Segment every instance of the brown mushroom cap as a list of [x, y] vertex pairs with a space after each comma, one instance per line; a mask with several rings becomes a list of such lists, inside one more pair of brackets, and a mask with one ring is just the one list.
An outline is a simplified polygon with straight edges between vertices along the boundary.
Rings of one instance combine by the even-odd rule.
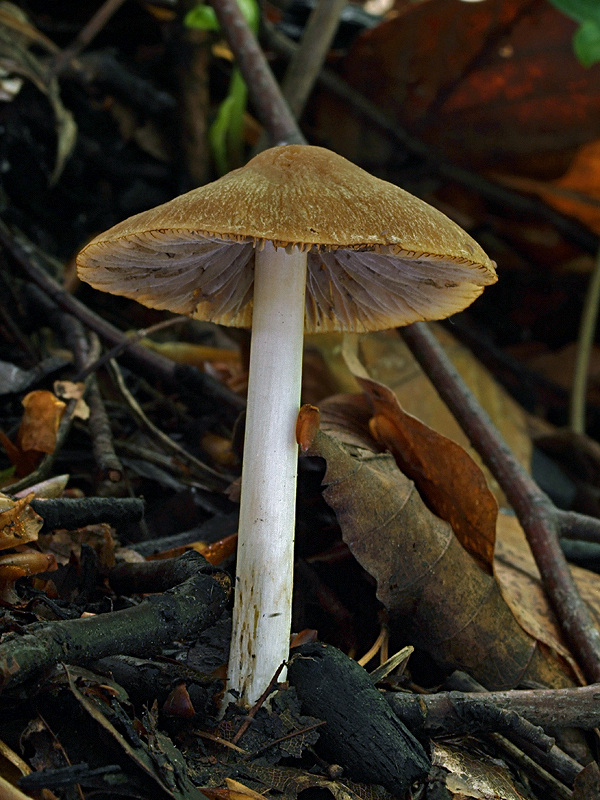
[[77, 257], [79, 276], [97, 289], [133, 298], [148, 306], [232, 326], [247, 327], [251, 325], [254, 260], [256, 249], [271, 241], [276, 247], [296, 246], [308, 252], [305, 330], [309, 332], [341, 330], [369, 331], [405, 325], [418, 320], [444, 318], [465, 308], [490, 284], [497, 280], [493, 263], [470, 236], [439, 211], [396, 186], [372, 176], [334, 152], [307, 145], [288, 145], [265, 150], [243, 167], [160, 206], [127, 219], [91, 241]]

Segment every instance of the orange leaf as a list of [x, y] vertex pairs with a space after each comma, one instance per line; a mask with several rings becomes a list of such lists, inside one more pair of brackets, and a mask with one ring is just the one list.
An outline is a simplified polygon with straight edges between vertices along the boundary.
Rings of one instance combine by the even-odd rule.
[[29, 504], [35, 493], [31, 492], [26, 497], [16, 500], [0, 494], [0, 550], [11, 548], [37, 539], [43, 524], [42, 518], [33, 510]]
[[379, 444], [391, 452], [402, 472], [414, 481], [424, 501], [435, 514], [450, 523], [455, 534], [463, 546], [488, 572], [492, 571], [496, 523], [498, 506], [481, 470], [460, 445], [438, 433], [402, 409], [396, 397], [390, 389], [370, 379], [357, 378], [372, 403], [374, 414], [369, 426], [372, 434]]
[[303, 404], [299, 411], [296, 424], [296, 440], [303, 452], [305, 452], [309, 449], [320, 426], [320, 414], [319, 410], [316, 406], [308, 404]]
[[33, 450], [49, 454], [54, 451], [59, 424], [65, 409], [66, 405], [56, 397], [53, 393], [46, 390], [37, 390], [27, 394], [21, 402], [25, 409], [17, 436], [17, 444], [22, 451]]

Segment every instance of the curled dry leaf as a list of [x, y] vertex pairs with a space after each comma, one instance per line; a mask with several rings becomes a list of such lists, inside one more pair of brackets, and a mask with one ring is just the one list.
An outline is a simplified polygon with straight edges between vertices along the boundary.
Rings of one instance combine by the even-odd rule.
[[[479, 456], [398, 333], [394, 331], [367, 335], [360, 338], [358, 345], [361, 361], [365, 366], [369, 377], [382, 383], [392, 390], [407, 413], [417, 416], [422, 422], [460, 445], [483, 470], [487, 483], [501, 506], [507, 505], [504, 495], [493, 476], [482, 463]], [[455, 367], [490, 417], [523, 467], [529, 471], [532, 451], [527, 418], [523, 410], [498, 383], [491, 374], [468, 349], [440, 325], [432, 324], [431, 329]], [[346, 346], [343, 353], [347, 356]]]
[[500, 760], [491, 758], [479, 749], [475, 755], [464, 747], [448, 743], [432, 743], [432, 763], [441, 767], [447, 772], [446, 785], [454, 797], [467, 797], [473, 800], [525, 800], [527, 795], [519, 790], [508, 769]]
[[66, 407], [65, 403], [58, 399], [55, 394], [46, 390], [37, 390], [26, 394], [22, 401], [24, 412], [17, 436], [17, 444], [22, 451], [34, 450], [40, 452], [49, 454], [54, 451], [59, 424]]
[[402, 472], [414, 482], [423, 500], [436, 515], [449, 522], [462, 546], [490, 573], [492, 572], [495, 534], [498, 505], [486, 482], [483, 472], [460, 445], [433, 430], [403, 410], [393, 392], [385, 386], [369, 379], [360, 378], [359, 382], [371, 402], [374, 414], [369, 424], [371, 432], [380, 445], [391, 452]]
[[16, 581], [23, 577], [58, 569], [54, 555], [41, 553], [31, 549], [24, 549], [18, 552], [0, 556], [0, 600], [5, 603], [15, 605], [21, 602], [15, 588]]
[[74, 413], [74, 416], [84, 420], [89, 419], [90, 411], [88, 406], [83, 398], [85, 391], [85, 383], [81, 382], [61, 381], [55, 381], [53, 387], [55, 395], [63, 401], [73, 400], [77, 401]]
[[576, 679], [566, 662], [522, 628], [503, 598], [494, 577], [486, 573], [460, 544], [449, 525], [434, 515], [424, 504], [411, 481], [403, 475], [390, 454], [374, 452], [366, 447], [342, 443], [319, 431], [308, 454], [325, 458], [324, 498], [336, 514], [344, 540], [360, 564], [377, 580], [377, 595], [389, 612], [391, 629], [399, 629], [411, 643], [428, 651], [437, 662], [447, 667], [464, 669], [489, 688], [512, 687], [525, 679], [550, 686], [571, 685]]
[[318, 407], [308, 404], [303, 404], [298, 414], [296, 425], [296, 440], [303, 452], [308, 450], [320, 426], [320, 413]]
[[37, 540], [39, 532], [43, 525], [43, 519], [31, 508], [30, 503], [35, 494], [31, 492], [26, 496], [17, 500], [0, 493], [0, 551]]
[[182, 719], [188, 719], [194, 717], [196, 713], [185, 683], [179, 683], [169, 694], [162, 707], [162, 712], [167, 716]]

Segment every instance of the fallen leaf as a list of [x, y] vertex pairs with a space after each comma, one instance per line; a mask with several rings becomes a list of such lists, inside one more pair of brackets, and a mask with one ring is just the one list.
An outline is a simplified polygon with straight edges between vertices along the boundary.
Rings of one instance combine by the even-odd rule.
[[19, 551], [0, 556], [0, 598], [3, 603], [14, 605], [22, 603], [15, 587], [16, 581], [23, 577], [56, 570], [58, 566], [53, 555], [26, 548]]
[[39, 532], [43, 525], [43, 519], [28, 505], [35, 494], [31, 492], [26, 496], [16, 501], [0, 492], [0, 551], [37, 540]]
[[462, 797], [477, 800], [526, 800], [526, 795], [519, 791], [506, 765], [484, 753], [479, 747], [476, 755], [460, 744], [433, 742], [432, 747], [432, 764], [447, 770], [446, 786], [455, 798]]
[[308, 450], [319, 428], [320, 422], [320, 413], [318, 408], [309, 404], [303, 404], [298, 414], [296, 425], [296, 440], [303, 452]]
[[246, 786], [240, 782], [227, 777], [226, 782], [231, 800], [242, 800], [250, 798], [250, 800], [265, 800], [265, 795], [259, 793]]
[[[420, 367], [396, 330], [358, 337], [357, 352], [370, 378], [388, 386], [394, 393], [405, 411], [461, 446], [483, 470], [487, 483], [501, 506], [506, 506], [507, 502], [500, 487], [479, 456], [430, 381]], [[529, 471], [532, 447], [529, 435], [527, 416], [523, 410], [497, 382], [487, 369], [480, 363], [470, 350], [462, 345], [442, 326], [434, 324], [430, 327], [452, 363], [496, 426], [520, 463]]]
[[449, 525], [430, 512], [422, 501], [412, 482], [403, 475], [390, 454], [375, 453], [364, 447], [342, 444], [322, 431], [317, 434], [310, 453], [326, 460], [323, 497], [335, 512], [345, 542], [364, 569], [377, 580], [377, 596], [388, 610], [391, 631], [398, 630], [409, 642], [426, 650], [439, 663], [449, 668], [460, 668], [469, 672], [488, 688], [512, 687], [524, 680], [533, 680], [548, 686], [570, 685], [576, 679], [567, 664], [523, 629], [504, 600], [494, 577], [484, 572], [460, 544]]
[[85, 393], [85, 383], [81, 382], [74, 383], [70, 381], [55, 381], [53, 386], [54, 394], [63, 401], [73, 400], [77, 401], [73, 413], [75, 417], [86, 421], [90, 415], [90, 411], [89, 407], [83, 398]]
[[352, 352], [345, 350], [345, 355], [349, 367], [368, 398], [374, 412], [368, 426], [376, 441], [393, 455], [400, 470], [414, 482], [423, 500], [435, 514], [450, 523], [461, 545], [491, 574], [492, 570], [498, 505], [486, 482], [483, 472], [463, 448], [450, 439], [437, 432], [403, 410], [393, 392], [386, 386], [368, 377], [364, 369]]
[[600, 140], [597, 139], [581, 146], [576, 153], [565, 174], [552, 182], [548, 182], [514, 175], [507, 176], [496, 175], [498, 180], [520, 191], [537, 194], [546, 202], [566, 215], [577, 219], [595, 232], [600, 233]]
[[22, 401], [24, 412], [17, 436], [17, 444], [21, 451], [27, 451], [32, 450], [43, 453], [50, 454], [54, 451], [60, 421], [66, 407], [65, 403], [58, 399], [53, 393], [46, 390], [37, 390], [26, 394]]
[[[509, 514], [499, 514], [495, 559], [495, 573], [504, 598], [511, 608], [520, 625], [559, 657], [568, 662], [572, 670], [579, 675], [580, 683], [584, 681], [562, 637], [561, 630], [553, 611], [549, 605], [541, 583], [540, 575], [526, 540], [525, 534], [516, 518]], [[570, 568], [582, 598], [587, 604], [596, 622], [600, 625], [600, 579], [597, 574], [571, 564]]]

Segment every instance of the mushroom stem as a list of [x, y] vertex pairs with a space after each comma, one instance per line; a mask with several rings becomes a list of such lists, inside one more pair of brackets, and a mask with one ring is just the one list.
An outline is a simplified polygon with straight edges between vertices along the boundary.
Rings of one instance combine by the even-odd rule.
[[251, 348], [242, 481], [234, 612], [228, 677], [229, 689], [239, 693], [242, 704], [251, 706], [261, 696], [279, 666], [288, 657], [290, 636], [298, 446], [295, 437], [295, 426], [300, 404], [307, 253], [295, 248], [283, 249], [266, 242], [264, 249], [256, 251]]

